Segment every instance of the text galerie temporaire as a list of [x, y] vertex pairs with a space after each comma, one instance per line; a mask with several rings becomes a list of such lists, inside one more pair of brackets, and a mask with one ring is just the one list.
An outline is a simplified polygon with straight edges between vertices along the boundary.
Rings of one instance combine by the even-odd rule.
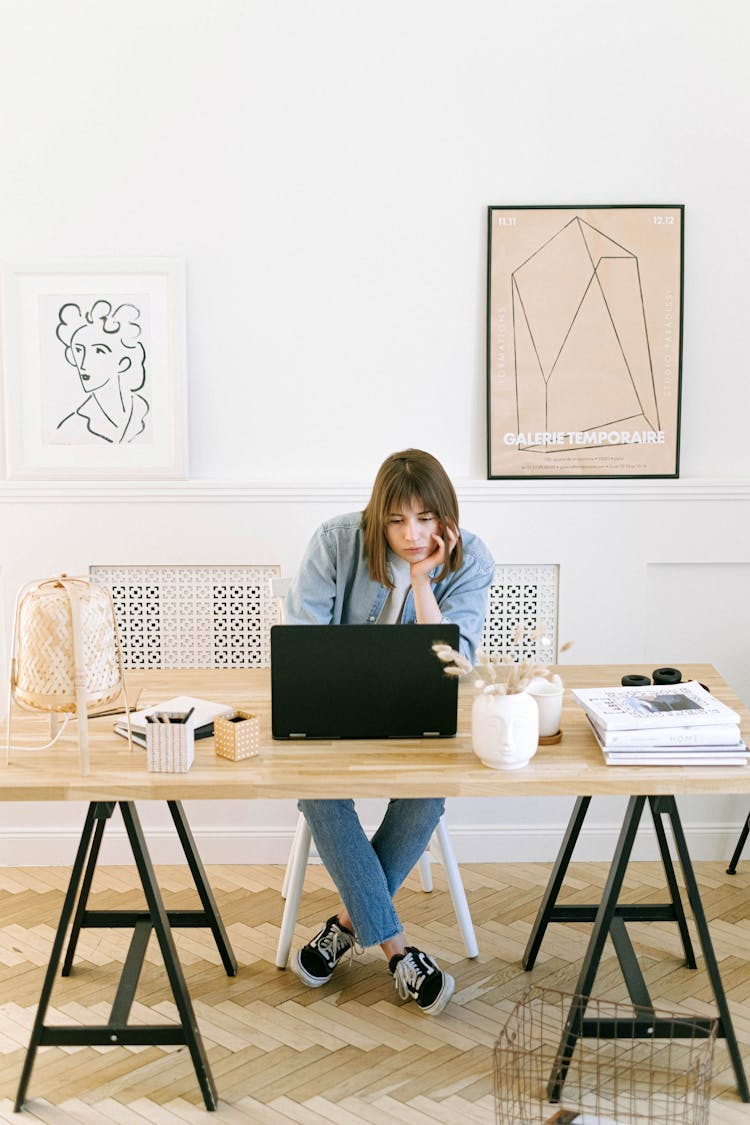
[[630, 431], [612, 431], [593, 431], [531, 432], [525, 433], [507, 432], [502, 435], [503, 444], [510, 446], [516, 445], [529, 447], [540, 446], [592, 446], [630, 444], [665, 444], [665, 432], [652, 430]]

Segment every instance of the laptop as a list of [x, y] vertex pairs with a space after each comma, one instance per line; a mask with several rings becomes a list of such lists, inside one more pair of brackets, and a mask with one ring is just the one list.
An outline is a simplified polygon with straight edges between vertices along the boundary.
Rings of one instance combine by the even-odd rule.
[[432, 643], [441, 642], [459, 648], [459, 627], [453, 624], [423, 625], [278, 625], [271, 628], [272, 738], [277, 739], [453, 738], [457, 728], [457, 679], [445, 674], [443, 665], [432, 651]]

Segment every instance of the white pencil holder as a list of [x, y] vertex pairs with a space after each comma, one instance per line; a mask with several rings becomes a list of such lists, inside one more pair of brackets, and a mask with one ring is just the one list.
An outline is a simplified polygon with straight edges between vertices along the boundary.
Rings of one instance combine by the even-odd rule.
[[194, 743], [194, 730], [192, 724], [172, 722], [147, 722], [146, 730], [147, 770], [154, 772], [188, 772], [195, 758]]

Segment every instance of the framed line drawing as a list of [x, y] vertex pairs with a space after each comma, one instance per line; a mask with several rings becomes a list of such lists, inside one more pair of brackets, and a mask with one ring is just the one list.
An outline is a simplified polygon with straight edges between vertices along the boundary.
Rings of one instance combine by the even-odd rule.
[[542, 206], [489, 206], [488, 215], [487, 403], [488, 407], [488, 479], [678, 477], [679, 459], [683, 281], [684, 205]]
[[6, 465], [8, 479], [49, 479], [180, 478], [186, 475], [186, 440], [187, 428], [184, 263], [170, 259], [85, 260], [4, 263], [2, 269], [2, 330]]

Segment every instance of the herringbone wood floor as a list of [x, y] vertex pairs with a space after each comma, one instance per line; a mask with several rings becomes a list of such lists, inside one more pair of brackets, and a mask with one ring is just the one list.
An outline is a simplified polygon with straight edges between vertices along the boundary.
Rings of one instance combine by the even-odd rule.
[[[442, 870], [434, 868], [434, 893], [425, 896], [414, 874], [400, 893], [397, 904], [411, 940], [435, 954], [456, 978], [456, 993], [446, 1012], [432, 1020], [398, 999], [380, 951], [369, 951], [350, 966], [340, 966], [330, 986], [308, 991], [293, 974], [275, 969], [274, 957], [281, 912], [282, 867], [213, 866], [208, 874], [240, 965], [238, 977], [226, 977], [208, 932], [177, 930], [176, 940], [221, 1099], [213, 1120], [231, 1122], [374, 1123], [493, 1122], [492, 1047], [503, 1020], [529, 980], [565, 990], [573, 989], [589, 926], [550, 926], [535, 970], [526, 975], [518, 964], [550, 869], [548, 864], [462, 866], [480, 948], [477, 961], [465, 960]], [[42, 1048], [37, 1057], [25, 1112], [28, 1120], [83, 1125], [106, 1122], [124, 1125], [209, 1121], [185, 1048]], [[0, 1121], [20, 1121], [11, 1109], [68, 874], [68, 868], [0, 868]], [[720, 863], [699, 863], [697, 870], [741, 1050], [750, 1067], [750, 856], [731, 878]], [[57, 984], [48, 1022], [102, 1022], [107, 1016], [130, 935], [125, 931], [83, 931], [73, 975]], [[629, 927], [656, 1006], [703, 1014], [712, 1013], [712, 997], [700, 958], [697, 972], [684, 969], [675, 924], [650, 923]], [[139, 1022], [165, 1022], [175, 1011], [157, 945], [152, 937], [133, 1015]], [[103, 866], [97, 873], [90, 907], [124, 909], [142, 905], [133, 869]], [[719, 1040], [714, 1067], [712, 1123], [750, 1122], [750, 1108], [738, 1100], [725, 1046]], [[297, 933], [305, 937], [335, 909], [335, 894], [322, 867], [309, 867]], [[605, 863], [573, 863], [560, 901], [597, 902], [608, 869]], [[657, 863], [633, 863], [622, 901], [665, 901], [663, 875]], [[169, 908], [191, 908], [198, 904], [185, 867], [159, 867], [160, 884]], [[628, 1000], [610, 944], [593, 991], [597, 997]]]

